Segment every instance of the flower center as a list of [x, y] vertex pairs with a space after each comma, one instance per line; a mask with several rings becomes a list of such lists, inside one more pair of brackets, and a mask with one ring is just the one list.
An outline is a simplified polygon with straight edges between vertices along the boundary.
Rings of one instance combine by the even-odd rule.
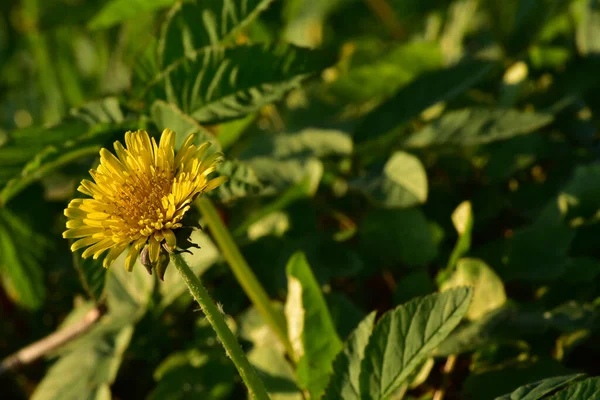
[[150, 235], [153, 231], [162, 229], [165, 225], [166, 211], [162, 201], [171, 191], [173, 180], [173, 171], [169, 170], [164, 171], [155, 167], [151, 167], [151, 174], [132, 174], [126, 177], [125, 181], [121, 184], [115, 185], [116, 191], [116, 195], [113, 199], [112, 204], [115, 209], [113, 214], [122, 220], [129, 230], [128, 235], [137, 236], [137, 234]]

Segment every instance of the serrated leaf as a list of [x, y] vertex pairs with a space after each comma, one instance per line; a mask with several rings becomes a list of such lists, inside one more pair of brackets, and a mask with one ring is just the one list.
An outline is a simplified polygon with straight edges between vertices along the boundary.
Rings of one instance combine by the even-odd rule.
[[406, 208], [425, 203], [428, 193], [428, 183], [425, 169], [421, 162], [417, 157], [405, 152], [398, 151], [393, 154], [383, 167], [382, 171], [377, 170], [370, 173], [365, 177], [361, 177], [350, 183], [350, 187], [363, 192], [366, 196], [377, 204], [387, 208]]
[[114, 98], [106, 98], [101, 100], [86, 104], [79, 108], [70, 111], [70, 116], [56, 126], [30, 128], [11, 132], [9, 140], [0, 149], [0, 169], [6, 168], [12, 172], [5, 177], [0, 173], [0, 184], [7, 182], [0, 192], [0, 205], [6, 203], [29, 185], [56, 170], [77, 160], [97, 154], [102, 144], [117, 131], [121, 134], [128, 126], [123, 117], [118, 101]]
[[377, 324], [366, 348], [361, 366], [360, 381], [360, 391], [362, 399], [384, 399], [390, 397], [406, 380], [410, 375], [430, 354], [458, 324], [467, 311], [471, 300], [472, 292], [470, 288], [458, 288], [439, 294], [435, 294], [414, 300], [386, 313]]
[[600, 399], [600, 378], [588, 378], [586, 380], [572, 384], [567, 388], [547, 398], [547, 400], [568, 400], [575, 399], [598, 400]]
[[[184, 112], [202, 123], [215, 123], [244, 116], [257, 110], [263, 106], [280, 99], [290, 90], [299, 86], [300, 82], [332, 64], [330, 57], [319, 52], [289, 45], [250, 45], [231, 48], [213, 47], [203, 48], [171, 64], [154, 78], [141, 93], [149, 101], [162, 99], [177, 106]], [[256, 60], [249, 65], [246, 60]]]
[[346, 341], [342, 352], [338, 354], [333, 364], [334, 373], [330, 381], [323, 398], [325, 400], [331, 400], [342, 399], [347, 400], [360, 399], [360, 380], [359, 382], [361, 364], [365, 350], [374, 327], [376, 312], [372, 312], [363, 319], [357, 327], [351, 334]]
[[159, 65], [166, 66], [180, 58], [191, 54], [196, 50], [204, 47], [215, 46], [232, 37], [267, 8], [273, 0], [249, 0], [242, 2], [231, 0], [194, 0], [194, 1], [178, 4], [170, 11], [169, 15], [162, 28], [158, 46]]
[[525, 385], [520, 387], [511, 393], [496, 398], [496, 400], [539, 400], [543, 398], [548, 394], [556, 391], [568, 385], [584, 376], [583, 374], [575, 374], [569, 375], [544, 379], [540, 381]]
[[481, 260], [477, 259], [463, 258], [458, 261], [455, 272], [450, 277], [441, 287], [442, 291], [455, 287], [466, 286], [473, 286], [473, 297], [468, 311], [466, 315], [468, 319], [474, 320], [495, 309], [502, 306], [506, 301], [506, 294], [504, 288], [503, 282], [491, 268]]
[[297, 378], [299, 386], [305, 389], [311, 394], [311, 398], [317, 399], [324, 391], [332, 371], [332, 362], [343, 346], [337, 334], [323, 295], [303, 253], [296, 253], [290, 259], [286, 268], [288, 279], [288, 296], [286, 302], [285, 309], [288, 325], [288, 333], [294, 352], [293, 356], [297, 363]]
[[420, 75], [413, 81], [402, 88], [392, 97], [377, 107], [366, 116], [354, 135], [356, 141], [370, 140], [384, 134], [416, 117], [427, 108], [439, 102], [450, 100], [484, 79], [492, 69], [493, 63], [479, 61], [466, 63]]
[[132, 19], [142, 13], [147, 13], [164, 8], [170, 7], [178, 0], [112, 0], [105, 5], [91, 20], [88, 24], [89, 29], [102, 29], [107, 28], [124, 21]]
[[322, 175], [323, 169], [323, 165], [321, 161], [314, 157], [309, 157], [293, 158], [281, 160], [271, 157], [255, 157], [247, 162], [263, 185], [263, 190], [262, 194], [273, 194], [289, 188], [294, 185], [300, 184], [304, 181], [313, 184], [308, 186], [313, 187], [315, 182], [318, 183]]
[[509, 109], [468, 108], [445, 113], [442, 117], [418, 131], [408, 136], [403, 142], [403, 146], [419, 148], [433, 146], [469, 146], [488, 143], [495, 141], [508, 139], [518, 135], [528, 134], [550, 123], [553, 119], [552, 115], [517, 111]]
[[264, 189], [263, 184], [257, 176], [252, 167], [243, 162], [236, 160], [226, 160], [217, 167], [216, 173], [220, 176], [228, 176], [228, 181], [221, 185], [217, 189], [210, 192], [209, 195], [217, 198], [220, 202], [227, 203], [244, 197], [256, 195]]
[[46, 241], [38, 234], [23, 220], [6, 208], [0, 208], [0, 276], [5, 293], [16, 303], [22, 307], [29, 309], [36, 309], [43, 305], [46, 294], [46, 288], [43, 269], [40, 263], [48, 247]]
[[63, 354], [60, 358], [51, 368], [37, 387], [31, 398], [33, 400], [77, 400], [81, 399], [98, 400], [110, 399], [110, 392], [109, 385], [115, 380], [124, 352], [129, 344], [133, 331], [133, 325], [111, 325], [104, 320], [90, 332], [69, 347], [69, 351]]

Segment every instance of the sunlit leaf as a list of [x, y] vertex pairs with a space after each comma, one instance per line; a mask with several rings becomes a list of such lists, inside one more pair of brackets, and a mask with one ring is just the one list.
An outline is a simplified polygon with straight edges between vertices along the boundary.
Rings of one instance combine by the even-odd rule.
[[479, 318], [488, 312], [502, 306], [506, 301], [506, 295], [502, 281], [490, 267], [481, 260], [475, 259], [464, 258], [459, 260], [456, 266], [456, 270], [442, 286], [440, 290], [446, 290], [450, 288], [464, 286], [469, 286], [473, 287], [473, 297], [468, 311], [466, 317], [473, 320]]
[[343, 350], [336, 358], [333, 365], [334, 373], [330, 381], [323, 399], [333, 400], [335, 399], [360, 400], [360, 379], [361, 363], [374, 326], [376, 313], [372, 312], [366, 317], [361, 322], [355, 330], [351, 334], [345, 342]]
[[405, 152], [398, 151], [393, 154], [385, 164], [382, 170], [373, 171], [366, 176], [358, 179], [351, 183], [350, 187], [359, 190], [376, 203], [388, 208], [406, 208], [421, 204], [427, 200], [428, 190], [428, 182], [425, 169], [421, 162], [417, 157]]
[[366, 347], [361, 365], [360, 380], [360, 392], [362, 398], [388, 398], [404, 383], [409, 376], [435, 348], [458, 324], [467, 311], [470, 303], [472, 291], [467, 288], [458, 288], [439, 294], [435, 294], [414, 300], [386, 313], [378, 322]]
[[572, 384], [567, 388], [551, 396], [547, 397], [548, 400], [562, 400], [577, 399], [596, 400], [600, 399], [600, 378], [588, 378], [586, 380]]
[[569, 375], [549, 378], [520, 387], [511, 393], [497, 398], [495, 400], [538, 400], [544, 398], [548, 394], [560, 389], [583, 377], [583, 374], [575, 374], [573, 375]]
[[298, 252], [292, 256], [287, 266], [288, 286], [288, 295], [285, 308], [288, 325], [288, 334], [294, 350], [294, 357], [297, 362], [297, 375], [298, 385], [307, 390], [313, 398], [318, 398], [324, 391], [332, 371], [332, 362], [343, 346], [337, 334], [322, 293], [305, 258], [304, 254]]

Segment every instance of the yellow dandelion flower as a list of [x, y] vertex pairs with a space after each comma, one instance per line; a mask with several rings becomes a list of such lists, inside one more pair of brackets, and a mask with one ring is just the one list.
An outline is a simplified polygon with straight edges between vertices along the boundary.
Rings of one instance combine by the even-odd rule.
[[193, 145], [194, 135], [190, 135], [176, 154], [174, 148], [175, 132], [165, 128], [158, 144], [145, 130], [125, 133], [125, 147], [118, 141], [114, 143], [116, 156], [106, 149], [100, 149], [100, 166], [89, 171], [94, 181], [83, 180], [77, 191], [93, 198], [72, 199], [64, 213], [68, 218], [63, 238], [77, 239], [70, 248], [73, 252], [86, 247], [81, 257], [98, 259], [104, 252], [108, 251], [102, 265], [107, 268], [131, 244], [126, 260], [126, 269], [131, 270], [141, 250], [146, 246], [150, 263], [157, 264], [161, 253], [161, 247], [173, 251], [178, 246], [174, 231], [182, 227], [182, 219], [196, 197], [215, 188], [225, 181], [226, 177], [208, 178], [222, 159], [222, 154], [218, 152], [203, 159], [211, 142], [206, 142], [198, 146]]

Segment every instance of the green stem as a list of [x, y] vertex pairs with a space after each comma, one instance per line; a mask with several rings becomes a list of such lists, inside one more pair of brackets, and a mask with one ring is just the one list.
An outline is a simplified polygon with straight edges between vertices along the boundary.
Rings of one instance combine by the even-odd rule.
[[180, 254], [170, 256], [172, 260], [188, 287], [192, 295], [201, 307], [208, 320], [217, 334], [227, 353], [235, 365], [239, 373], [253, 398], [259, 400], [270, 400], [267, 392], [254, 369], [248, 361], [242, 349], [226, 323], [221, 312], [212, 300], [209, 294], [202, 284], [200, 280], [194, 273]]
[[232, 270], [238, 281], [258, 311], [278, 337], [285, 347], [288, 354], [293, 355], [291, 344], [287, 336], [286, 322], [282, 314], [276, 312], [272, 306], [269, 297], [242, 255], [226, 226], [223, 223], [217, 211], [211, 201], [205, 197], [200, 197], [197, 202], [198, 206], [206, 221], [214, 238], [221, 250], [223, 255], [228, 262]]

